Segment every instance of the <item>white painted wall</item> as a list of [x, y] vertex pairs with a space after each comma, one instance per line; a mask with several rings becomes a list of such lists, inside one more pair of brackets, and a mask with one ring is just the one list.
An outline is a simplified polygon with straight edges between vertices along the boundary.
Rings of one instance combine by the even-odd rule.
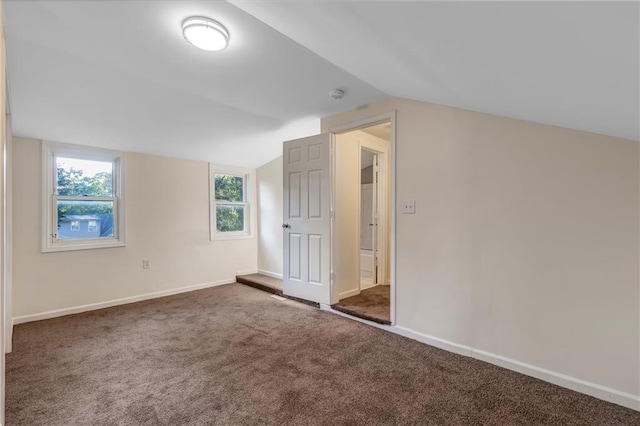
[[256, 169], [259, 212], [258, 223], [258, 272], [282, 279], [283, 257], [283, 233], [282, 229], [283, 217], [283, 160], [281, 156]]
[[554, 377], [569, 376], [565, 383], [582, 381], [601, 398], [610, 393], [632, 406], [640, 395], [639, 230], [639, 157], [638, 142], [400, 99], [387, 100], [323, 119], [322, 131], [396, 109], [397, 113], [397, 158], [396, 187], [397, 200], [416, 199], [416, 215], [397, 215], [396, 322], [400, 328], [487, 354], [493, 363], [501, 358], [552, 372]]
[[[182, 291], [202, 285], [233, 282], [237, 272], [255, 271], [257, 267], [257, 238], [215, 241], [209, 241], [209, 222], [208, 163], [127, 152], [126, 171], [127, 247], [51, 253], [40, 253], [41, 144], [39, 140], [14, 138], [13, 151], [14, 205], [14, 288], [13, 299], [14, 319], [18, 322], [41, 317], [46, 313], [61, 314], [82, 306], [139, 297], [160, 292]], [[151, 269], [142, 270], [142, 258], [151, 258]], [[251, 230], [256, 228], [255, 215]]]

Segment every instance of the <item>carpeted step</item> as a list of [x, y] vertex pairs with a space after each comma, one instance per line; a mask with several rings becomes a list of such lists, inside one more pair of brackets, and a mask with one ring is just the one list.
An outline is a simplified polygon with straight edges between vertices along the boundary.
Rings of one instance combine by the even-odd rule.
[[282, 280], [265, 275], [261, 274], [250, 274], [246, 275], [240, 275], [236, 276], [236, 282], [247, 285], [276, 295], [283, 296], [283, 289]]
[[303, 303], [318, 308], [321, 306], [316, 302], [311, 301], [283, 294], [283, 287], [282, 280], [261, 274], [249, 274], [247, 275], [240, 275], [236, 276], [236, 282], [253, 287], [263, 291], [287, 298], [288, 299]]

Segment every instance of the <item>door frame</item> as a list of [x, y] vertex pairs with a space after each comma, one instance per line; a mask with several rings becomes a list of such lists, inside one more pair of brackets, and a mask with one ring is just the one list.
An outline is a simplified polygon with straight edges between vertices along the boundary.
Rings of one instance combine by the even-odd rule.
[[[334, 152], [336, 135], [346, 133], [386, 122], [390, 122], [391, 126], [388, 164], [389, 168], [389, 222], [390, 228], [388, 244], [389, 246], [390, 308], [390, 319], [391, 325], [395, 325], [396, 321], [396, 207], [397, 206], [396, 195], [396, 110], [387, 112], [329, 128], [328, 131], [331, 136], [331, 171], [330, 175], [331, 183], [331, 212], [335, 211], [335, 195], [333, 190], [335, 183], [335, 157]], [[331, 282], [331, 297], [332, 303], [336, 303], [339, 297], [339, 291], [334, 285], [333, 279]], [[333, 258], [334, 254], [333, 241], [333, 220], [332, 222], [332, 238], [331, 259], [332, 269], [331, 273], [333, 277]]]
[[[361, 244], [363, 232], [362, 213], [363, 204], [362, 195], [362, 189], [364, 185], [371, 185], [372, 193], [372, 216], [371, 221], [375, 223], [375, 227], [367, 228], [372, 236], [372, 269], [374, 285], [379, 285], [379, 278], [380, 274], [376, 270], [376, 254], [380, 246], [380, 229], [379, 225], [380, 213], [380, 206], [379, 199], [380, 185], [375, 178], [378, 167], [374, 162], [373, 173], [374, 178], [372, 183], [362, 184], [362, 173], [359, 174], [360, 191], [358, 191], [358, 212], [357, 216], [358, 224], [358, 242]], [[375, 163], [379, 162], [379, 158], [380, 152], [372, 150], [371, 148], [366, 147], [359, 143], [359, 148], [360, 152], [359, 159], [359, 166], [362, 171], [362, 152], [367, 151], [376, 155]], [[362, 257], [361, 252], [362, 248], [359, 244], [359, 252], [357, 258], [359, 277], [359, 290], [362, 291]]]
[[[359, 153], [359, 167], [361, 171], [360, 163], [362, 151], [366, 150], [375, 154], [377, 163], [374, 168], [374, 172], [379, 174], [377, 183], [374, 178], [373, 189], [373, 202], [375, 205], [374, 222], [377, 226], [373, 229], [374, 241], [373, 253], [374, 265], [374, 273], [376, 273], [375, 259], [378, 258], [377, 274], [376, 285], [386, 285], [387, 265], [390, 261], [387, 248], [389, 247], [389, 238], [386, 227], [390, 222], [389, 212], [388, 197], [384, 197], [384, 205], [381, 209], [380, 196], [381, 192], [389, 193], [389, 183], [388, 183], [390, 148], [385, 152], [379, 151], [359, 141], [358, 145]], [[358, 228], [358, 243], [360, 240], [362, 231], [361, 214], [362, 204], [361, 195], [361, 191], [358, 191], [358, 212], [357, 216]], [[361, 264], [360, 250], [356, 257], [360, 278]], [[359, 291], [363, 291], [362, 290], [360, 281]], [[361, 179], [361, 173], [357, 178]], [[385, 227], [380, 227], [381, 223]]]

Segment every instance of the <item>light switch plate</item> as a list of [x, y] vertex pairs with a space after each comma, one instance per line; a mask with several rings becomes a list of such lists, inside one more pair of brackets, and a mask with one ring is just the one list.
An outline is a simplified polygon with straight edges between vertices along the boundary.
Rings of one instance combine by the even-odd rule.
[[415, 214], [415, 200], [407, 200], [402, 203], [401, 209], [403, 214]]

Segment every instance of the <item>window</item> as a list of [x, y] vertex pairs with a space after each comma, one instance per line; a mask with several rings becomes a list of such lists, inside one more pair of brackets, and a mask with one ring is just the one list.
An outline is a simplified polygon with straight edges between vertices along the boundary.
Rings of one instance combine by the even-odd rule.
[[211, 239], [222, 238], [245, 237], [250, 236], [250, 222], [248, 184], [250, 172], [243, 170], [228, 171], [224, 170], [217, 170], [213, 168], [210, 171], [211, 207]]
[[43, 142], [43, 243], [42, 252], [124, 246], [124, 228], [123, 167], [124, 157], [122, 153], [109, 150], [89, 147]]

